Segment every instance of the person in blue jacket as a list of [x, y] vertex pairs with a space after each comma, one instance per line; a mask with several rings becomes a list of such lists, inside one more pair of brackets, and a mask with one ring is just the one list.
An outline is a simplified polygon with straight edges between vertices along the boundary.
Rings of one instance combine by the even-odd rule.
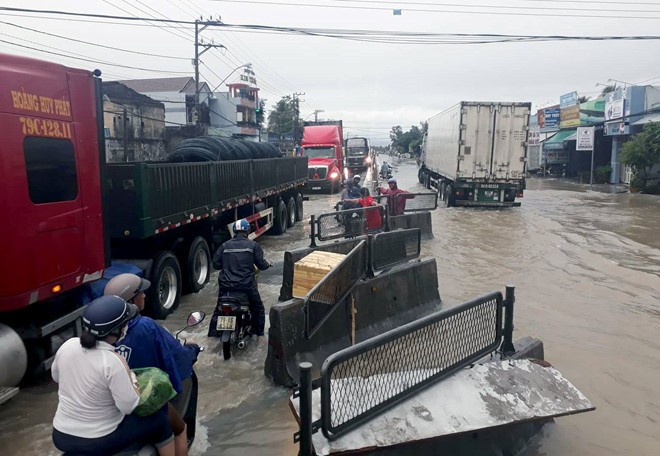
[[[199, 346], [195, 344], [183, 345], [163, 327], [150, 318], [138, 314], [129, 321], [127, 327], [125, 335], [115, 343], [117, 353], [123, 356], [131, 369], [149, 367], [159, 368], [168, 374], [173, 387], [177, 394], [181, 393], [183, 388], [183, 381], [192, 374], [193, 365], [196, 361], [199, 353]], [[106, 285], [103, 295], [114, 295], [136, 305], [139, 311], [144, 310], [145, 298], [145, 291], [150, 287], [150, 282], [133, 274], [120, 274], [109, 281]], [[168, 403], [168, 414], [171, 426], [175, 436], [175, 448], [176, 456], [184, 456], [188, 454], [186, 424], [172, 405]]]

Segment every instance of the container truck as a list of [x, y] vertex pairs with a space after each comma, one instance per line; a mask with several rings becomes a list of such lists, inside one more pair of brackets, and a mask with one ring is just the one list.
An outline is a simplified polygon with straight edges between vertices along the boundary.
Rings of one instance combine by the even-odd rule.
[[357, 173], [366, 171], [370, 167], [373, 165], [373, 155], [371, 151], [369, 140], [367, 138], [359, 137], [352, 137], [345, 140], [346, 162], [346, 166], [349, 170]]
[[336, 121], [326, 121], [304, 122], [303, 135], [300, 154], [308, 158], [308, 181], [305, 189], [313, 191], [328, 191], [332, 193], [340, 190], [342, 180], [349, 176], [345, 167], [345, 162], [343, 144], [343, 135], [342, 120]]
[[418, 180], [427, 187], [437, 189], [446, 206], [521, 206], [515, 199], [522, 197], [525, 186], [527, 140], [531, 103], [483, 102], [462, 102], [429, 119], [427, 133], [424, 139]]
[[147, 297], [147, 313], [162, 319], [177, 307], [183, 289], [194, 293], [205, 286], [211, 273], [211, 253], [229, 234], [227, 225], [238, 218], [247, 217], [252, 223], [253, 238], [269, 230], [278, 235], [302, 218], [302, 189], [307, 179], [307, 157], [296, 157], [197, 163], [152, 163], [106, 164], [104, 144], [103, 99], [100, 73], [70, 68], [43, 61], [0, 54], [0, 183], [0, 210], [4, 217], [0, 227], [0, 361], [0, 398], [22, 379], [26, 371], [41, 371], [48, 369], [60, 342], [81, 332], [80, 316], [89, 297], [87, 285], [101, 278], [113, 258], [139, 266], [152, 284]]

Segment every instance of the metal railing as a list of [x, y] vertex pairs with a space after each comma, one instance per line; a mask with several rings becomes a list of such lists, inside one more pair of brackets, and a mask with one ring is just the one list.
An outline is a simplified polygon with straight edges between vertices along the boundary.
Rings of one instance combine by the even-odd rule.
[[348, 255], [306, 294], [304, 305], [306, 336], [310, 338], [337, 307], [349, 294], [356, 284], [366, 276], [367, 270], [367, 242], [363, 240], [351, 250]]
[[425, 192], [421, 193], [401, 193], [393, 196], [387, 195], [378, 195], [373, 197], [380, 203], [388, 207], [388, 215], [401, 215], [405, 213], [427, 211], [435, 210], [438, 206], [438, 194], [435, 192]]
[[367, 234], [379, 232], [384, 230], [386, 225], [386, 216], [384, 207], [380, 206], [375, 206], [371, 207], [359, 207], [352, 209], [339, 210], [333, 213], [322, 214], [312, 218], [313, 231], [312, 236], [316, 235], [320, 241], [351, 237], [355, 237]]
[[421, 252], [421, 230], [417, 228], [413, 229], [398, 230], [376, 234], [371, 237], [369, 249], [370, 257], [370, 267], [372, 272], [381, 271], [397, 264], [404, 263], [420, 256]]
[[474, 362], [497, 349], [502, 342], [503, 298], [501, 293], [495, 292], [452, 308], [425, 317], [355, 345], [332, 355], [324, 362], [321, 373], [321, 427], [326, 438], [332, 440], [354, 428], [377, 414], [435, 382]]

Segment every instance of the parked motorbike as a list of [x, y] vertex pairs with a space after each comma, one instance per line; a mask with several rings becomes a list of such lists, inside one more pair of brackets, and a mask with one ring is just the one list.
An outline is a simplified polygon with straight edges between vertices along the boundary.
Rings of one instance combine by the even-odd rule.
[[231, 347], [233, 345], [242, 350], [247, 346], [251, 333], [251, 318], [248, 295], [243, 292], [239, 292], [229, 291], [222, 294], [218, 299], [218, 303], [214, 312], [209, 329], [209, 337], [219, 337], [222, 342], [224, 360], [231, 359]]
[[[198, 392], [198, 379], [193, 368], [191, 376], [184, 380], [182, 392], [170, 401], [175, 408], [186, 423], [188, 446], [190, 448], [194, 441], [196, 430], [196, 423]], [[114, 456], [154, 456], [158, 455], [157, 449], [151, 445], [144, 446], [138, 445], [129, 448]], [[177, 340], [179, 340], [179, 334], [183, 331], [191, 327], [199, 325], [205, 318], [206, 314], [202, 311], [194, 311], [187, 318], [186, 326], [176, 333]], [[204, 351], [204, 347], [200, 347], [200, 352]], [[185, 339], [181, 342], [185, 345]]]

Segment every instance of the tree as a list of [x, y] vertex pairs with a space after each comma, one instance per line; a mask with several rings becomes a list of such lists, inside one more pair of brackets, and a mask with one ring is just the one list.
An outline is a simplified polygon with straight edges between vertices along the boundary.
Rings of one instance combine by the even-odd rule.
[[580, 96], [578, 99], [578, 103], [580, 104], [589, 101], [590, 97], [586, 96]]
[[259, 104], [256, 110], [256, 122], [258, 126], [260, 133], [263, 129], [263, 125], [265, 120], [265, 117], [266, 99], [260, 99]]
[[421, 151], [421, 144], [423, 140], [423, 135], [427, 132], [428, 126], [426, 122], [421, 122], [420, 127], [413, 125], [408, 131], [404, 132], [400, 126], [393, 126], [390, 132], [390, 139], [392, 144], [392, 148], [402, 153], [406, 153], [410, 152], [416, 155], [419, 155]]
[[609, 85], [604, 87], [601, 92], [600, 96], [602, 97], [609, 93], [616, 91], [618, 88], [616, 84], [612, 84], [614, 85]]
[[630, 166], [634, 174], [634, 178], [638, 187], [642, 190], [646, 190], [652, 169], [654, 165], [660, 163], [660, 123], [652, 123], [645, 124], [643, 131], [633, 136], [631, 140], [625, 143], [622, 150], [621, 161], [625, 165]]

